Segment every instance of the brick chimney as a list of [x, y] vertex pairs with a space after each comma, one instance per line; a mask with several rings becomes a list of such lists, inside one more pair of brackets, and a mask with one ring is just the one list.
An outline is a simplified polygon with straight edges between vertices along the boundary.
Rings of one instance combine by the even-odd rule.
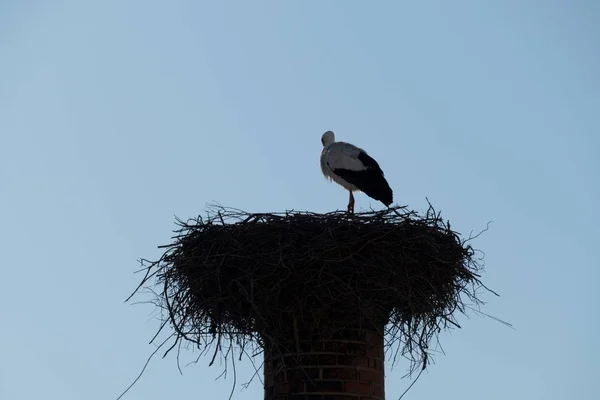
[[369, 329], [361, 328], [346, 328], [338, 332], [330, 339], [315, 339], [311, 340], [295, 339], [295, 346], [299, 351], [281, 355], [276, 355], [265, 349], [264, 377], [265, 387], [265, 400], [384, 400], [384, 354], [383, 327]]

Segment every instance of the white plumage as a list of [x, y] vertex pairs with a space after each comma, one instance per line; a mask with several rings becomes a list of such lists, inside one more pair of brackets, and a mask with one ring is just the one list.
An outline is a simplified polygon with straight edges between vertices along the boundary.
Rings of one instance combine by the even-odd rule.
[[362, 191], [370, 197], [381, 202], [388, 207], [393, 202], [393, 193], [386, 180], [383, 172], [376, 161], [366, 153], [366, 151], [354, 145], [344, 142], [336, 142], [334, 133], [331, 131], [327, 131], [322, 136], [323, 149], [321, 153], [320, 162], [323, 174], [349, 191], [349, 196], [348, 213], [354, 213], [354, 191]]

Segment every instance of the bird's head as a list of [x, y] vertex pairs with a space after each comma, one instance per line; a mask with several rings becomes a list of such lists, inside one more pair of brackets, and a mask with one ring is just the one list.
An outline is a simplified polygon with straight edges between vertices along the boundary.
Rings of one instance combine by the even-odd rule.
[[333, 132], [331, 131], [327, 131], [322, 135], [322, 139], [321, 140], [324, 147], [329, 145], [333, 143], [335, 140], [335, 136]]

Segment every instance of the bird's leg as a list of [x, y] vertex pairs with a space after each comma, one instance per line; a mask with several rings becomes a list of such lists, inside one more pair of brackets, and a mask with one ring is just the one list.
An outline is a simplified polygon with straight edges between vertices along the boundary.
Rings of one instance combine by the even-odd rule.
[[352, 191], [349, 191], [349, 200], [348, 209], [348, 213], [354, 213], [354, 204], [355, 202], [354, 197]]

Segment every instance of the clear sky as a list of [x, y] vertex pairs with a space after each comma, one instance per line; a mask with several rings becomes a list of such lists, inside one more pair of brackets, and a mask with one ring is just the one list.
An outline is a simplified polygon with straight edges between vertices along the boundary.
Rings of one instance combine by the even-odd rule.
[[[122, 303], [142, 277], [133, 274], [139, 257], [158, 258], [157, 245], [169, 243], [175, 215], [185, 219], [203, 212], [210, 201], [254, 211], [306, 210], [323, 212], [346, 208], [347, 192], [323, 179], [318, 165], [322, 132], [332, 129], [338, 138], [365, 147], [381, 164], [400, 204], [424, 211], [427, 197], [464, 235], [493, 225], [474, 244], [486, 253], [485, 283], [502, 295], [498, 298], [485, 294], [486, 312], [515, 324], [513, 330], [485, 317], [460, 318], [463, 329], [440, 335], [446, 355], [438, 355], [405, 399], [600, 399], [597, 382], [600, 354], [597, 333], [600, 328], [599, 270], [600, 136], [600, 3], [592, 0], [417, 1], [189, 1], [57, 0], [52, 2], [3, 0], [0, 4], [0, 238], [2, 281], [0, 292], [0, 399], [113, 400], [131, 383], [154, 348], [148, 343], [159, 323], [153, 306]], [[174, 355], [155, 359], [126, 399], [228, 398], [233, 376], [215, 381], [223, 367], [209, 367], [206, 357], [178, 372]], [[401, 363], [386, 373], [387, 399], [397, 399], [411, 381], [402, 378], [408, 365]], [[236, 389], [236, 399], [261, 399], [263, 386], [256, 379], [247, 390]], [[253, 375], [249, 362], [237, 363], [238, 384]], [[358, 193], [356, 209], [382, 206]]]

